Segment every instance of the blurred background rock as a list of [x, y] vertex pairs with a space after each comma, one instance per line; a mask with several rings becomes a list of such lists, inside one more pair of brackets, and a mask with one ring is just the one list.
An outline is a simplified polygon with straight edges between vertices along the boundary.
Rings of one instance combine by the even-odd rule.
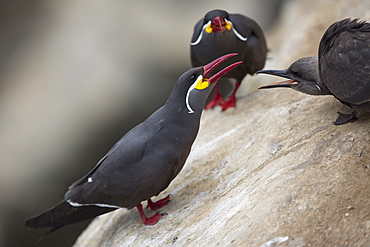
[[[189, 41], [195, 24], [210, 9], [221, 8], [233, 13], [242, 13], [256, 20], [266, 32], [275, 20], [282, 0], [198, 1], [165, 0], [155, 1], [98, 1], [76, 0], [57, 1], [37, 0], [1, 0], [0, 5], [0, 197], [0, 246], [71, 246], [88, 222], [62, 228], [41, 241], [36, 242], [45, 230], [29, 231], [23, 227], [24, 219], [45, 210], [61, 200], [68, 186], [89, 171], [122, 135], [145, 118], [164, 103], [178, 77], [190, 67], [189, 54]], [[243, 83], [241, 93], [247, 95], [249, 88], [256, 88], [249, 83]]]

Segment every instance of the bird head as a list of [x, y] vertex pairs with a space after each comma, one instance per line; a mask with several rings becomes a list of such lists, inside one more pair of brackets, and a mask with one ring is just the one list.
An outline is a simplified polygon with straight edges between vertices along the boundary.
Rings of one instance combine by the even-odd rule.
[[254, 74], [268, 74], [283, 77], [289, 79], [289, 80], [259, 87], [258, 89], [274, 88], [279, 87], [288, 87], [300, 92], [312, 95], [320, 95], [331, 94], [327, 88], [322, 84], [320, 79], [318, 67], [318, 59], [315, 55], [315, 57], [307, 57], [299, 59], [289, 66], [289, 68], [285, 70], [264, 70], [258, 71]]
[[231, 57], [239, 55], [236, 53], [232, 53], [220, 57], [202, 67], [203, 71], [202, 75], [199, 75], [196, 81], [194, 89], [198, 90], [202, 90], [207, 88], [211, 85], [213, 85], [224, 75], [233, 69], [238, 65], [242, 63], [242, 61], [234, 63], [226, 67], [218, 72], [212, 76], [208, 78], [207, 78], [216, 67], [217, 67], [223, 62]]
[[[196, 109], [200, 111], [203, 109], [205, 101], [211, 91], [220, 78], [227, 73], [243, 62], [237, 62], [230, 65], [222, 69], [213, 75], [209, 77], [210, 73], [223, 62], [229, 58], [238, 55], [237, 53], [231, 53], [218, 58], [204, 66], [191, 69], [183, 74], [179, 79], [177, 83], [173, 92], [181, 93], [186, 91], [185, 100], [186, 106], [189, 113], [194, 113]], [[174, 98], [178, 99], [182, 95], [173, 95]], [[181, 87], [181, 89], [176, 90], [176, 87]]]
[[239, 33], [235, 28], [233, 23], [230, 19], [230, 15], [226, 11], [217, 9], [208, 12], [202, 20], [198, 21], [194, 28], [194, 32], [192, 40], [190, 44], [191, 46], [195, 46], [199, 44], [203, 39], [203, 35], [207, 36], [212, 37], [212, 34], [222, 33], [225, 34], [230, 35], [234, 34], [240, 40], [245, 42], [248, 38]]
[[204, 25], [207, 24], [205, 31], [208, 33], [212, 33], [221, 32], [229, 30], [231, 30], [232, 26], [231, 22], [229, 20], [229, 15], [226, 11], [222, 10], [214, 10], [207, 13], [204, 18]]

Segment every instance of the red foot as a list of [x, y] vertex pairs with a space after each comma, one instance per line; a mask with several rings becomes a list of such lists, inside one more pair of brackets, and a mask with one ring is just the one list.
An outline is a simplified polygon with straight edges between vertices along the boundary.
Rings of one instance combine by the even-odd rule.
[[224, 111], [229, 108], [237, 106], [236, 105], [236, 100], [235, 96], [231, 96], [227, 101], [225, 101], [219, 105], [222, 107], [222, 111]]
[[141, 217], [143, 223], [147, 225], [154, 225], [158, 222], [160, 218], [164, 216], [166, 214], [162, 214], [158, 213], [153, 216], [149, 218], [146, 217], [144, 213], [142, 208], [142, 204], [140, 202], [140, 204], [136, 206], [138, 210]]
[[236, 105], [236, 93], [239, 88], [241, 83], [240, 82], [236, 82], [235, 87], [229, 99], [221, 103], [220, 106], [222, 107], [222, 111], [226, 111], [225, 110], [231, 107], [235, 107]]
[[223, 101], [222, 95], [219, 92], [218, 88], [218, 84], [215, 85], [215, 86], [213, 99], [205, 106], [205, 109], [208, 109], [213, 108], [218, 105]]
[[147, 204], [146, 208], [150, 208], [151, 210], [155, 210], [159, 209], [168, 204], [171, 202], [170, 199], [170, 195], [168, 195], [168, 196], [162, 199], [155, 202], [154, 202], [150, 199], [147, 200], [148, 204]]
[[218, 105], [223, 101], [223, 99], [221, 95], [222, 94], [217, 94], [215, 93], [213, 98], [205, 107], [206, 110], [209, 109], [213, 108]]

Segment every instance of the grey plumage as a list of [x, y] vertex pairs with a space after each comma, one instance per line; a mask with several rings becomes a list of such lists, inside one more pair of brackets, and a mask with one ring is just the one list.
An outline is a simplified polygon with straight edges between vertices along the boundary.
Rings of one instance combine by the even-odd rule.
[[332, 25], [325, 33], [320, 43], [319, 50], [319, 69], [321, 77], [330, 92], [340, 100], [354, 107], [360, 106], [370, 112], [370, 23], [364, 21], [345, 19]]

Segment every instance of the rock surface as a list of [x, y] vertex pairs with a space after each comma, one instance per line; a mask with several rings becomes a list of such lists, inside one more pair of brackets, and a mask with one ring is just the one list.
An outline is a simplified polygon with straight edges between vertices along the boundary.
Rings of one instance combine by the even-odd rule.
[[[160, 196], [172, 195], [172, 203], [161, 210], [169, 214], [154, 226], [144, 226], [136, 210], [119, 210], [95, 219], [76, 242], [75, 246], [267, 246], [368, 246], [370, 242], [370, 186], [370, 146], [370, 115], [362, 114], [356, 122], [336, 127], [331, 123], [337, 118], [337, 111], [346, 112], [352, 111], [331, 96], [309, 96], [288, 89], [259, 91], [239, 97], [238, 108], [221, 113], [219, 109], [204, 112], [200, 131], [186, 165], [180, 174]], [[316, 54], [319, 41], [326, 28], [335, 21], [347, 17], [358, 17], [370, 21], [370, 1], [318, 0], [314, 1], [287, 1], [280, 22], [268, 36], [271, 58], [265, 68], [284, 68], [296, 58]], [[263, 83], [280, 79], [257, 76], [252, 79]], [[148, 217], [153, 213], [147, 210]]]

